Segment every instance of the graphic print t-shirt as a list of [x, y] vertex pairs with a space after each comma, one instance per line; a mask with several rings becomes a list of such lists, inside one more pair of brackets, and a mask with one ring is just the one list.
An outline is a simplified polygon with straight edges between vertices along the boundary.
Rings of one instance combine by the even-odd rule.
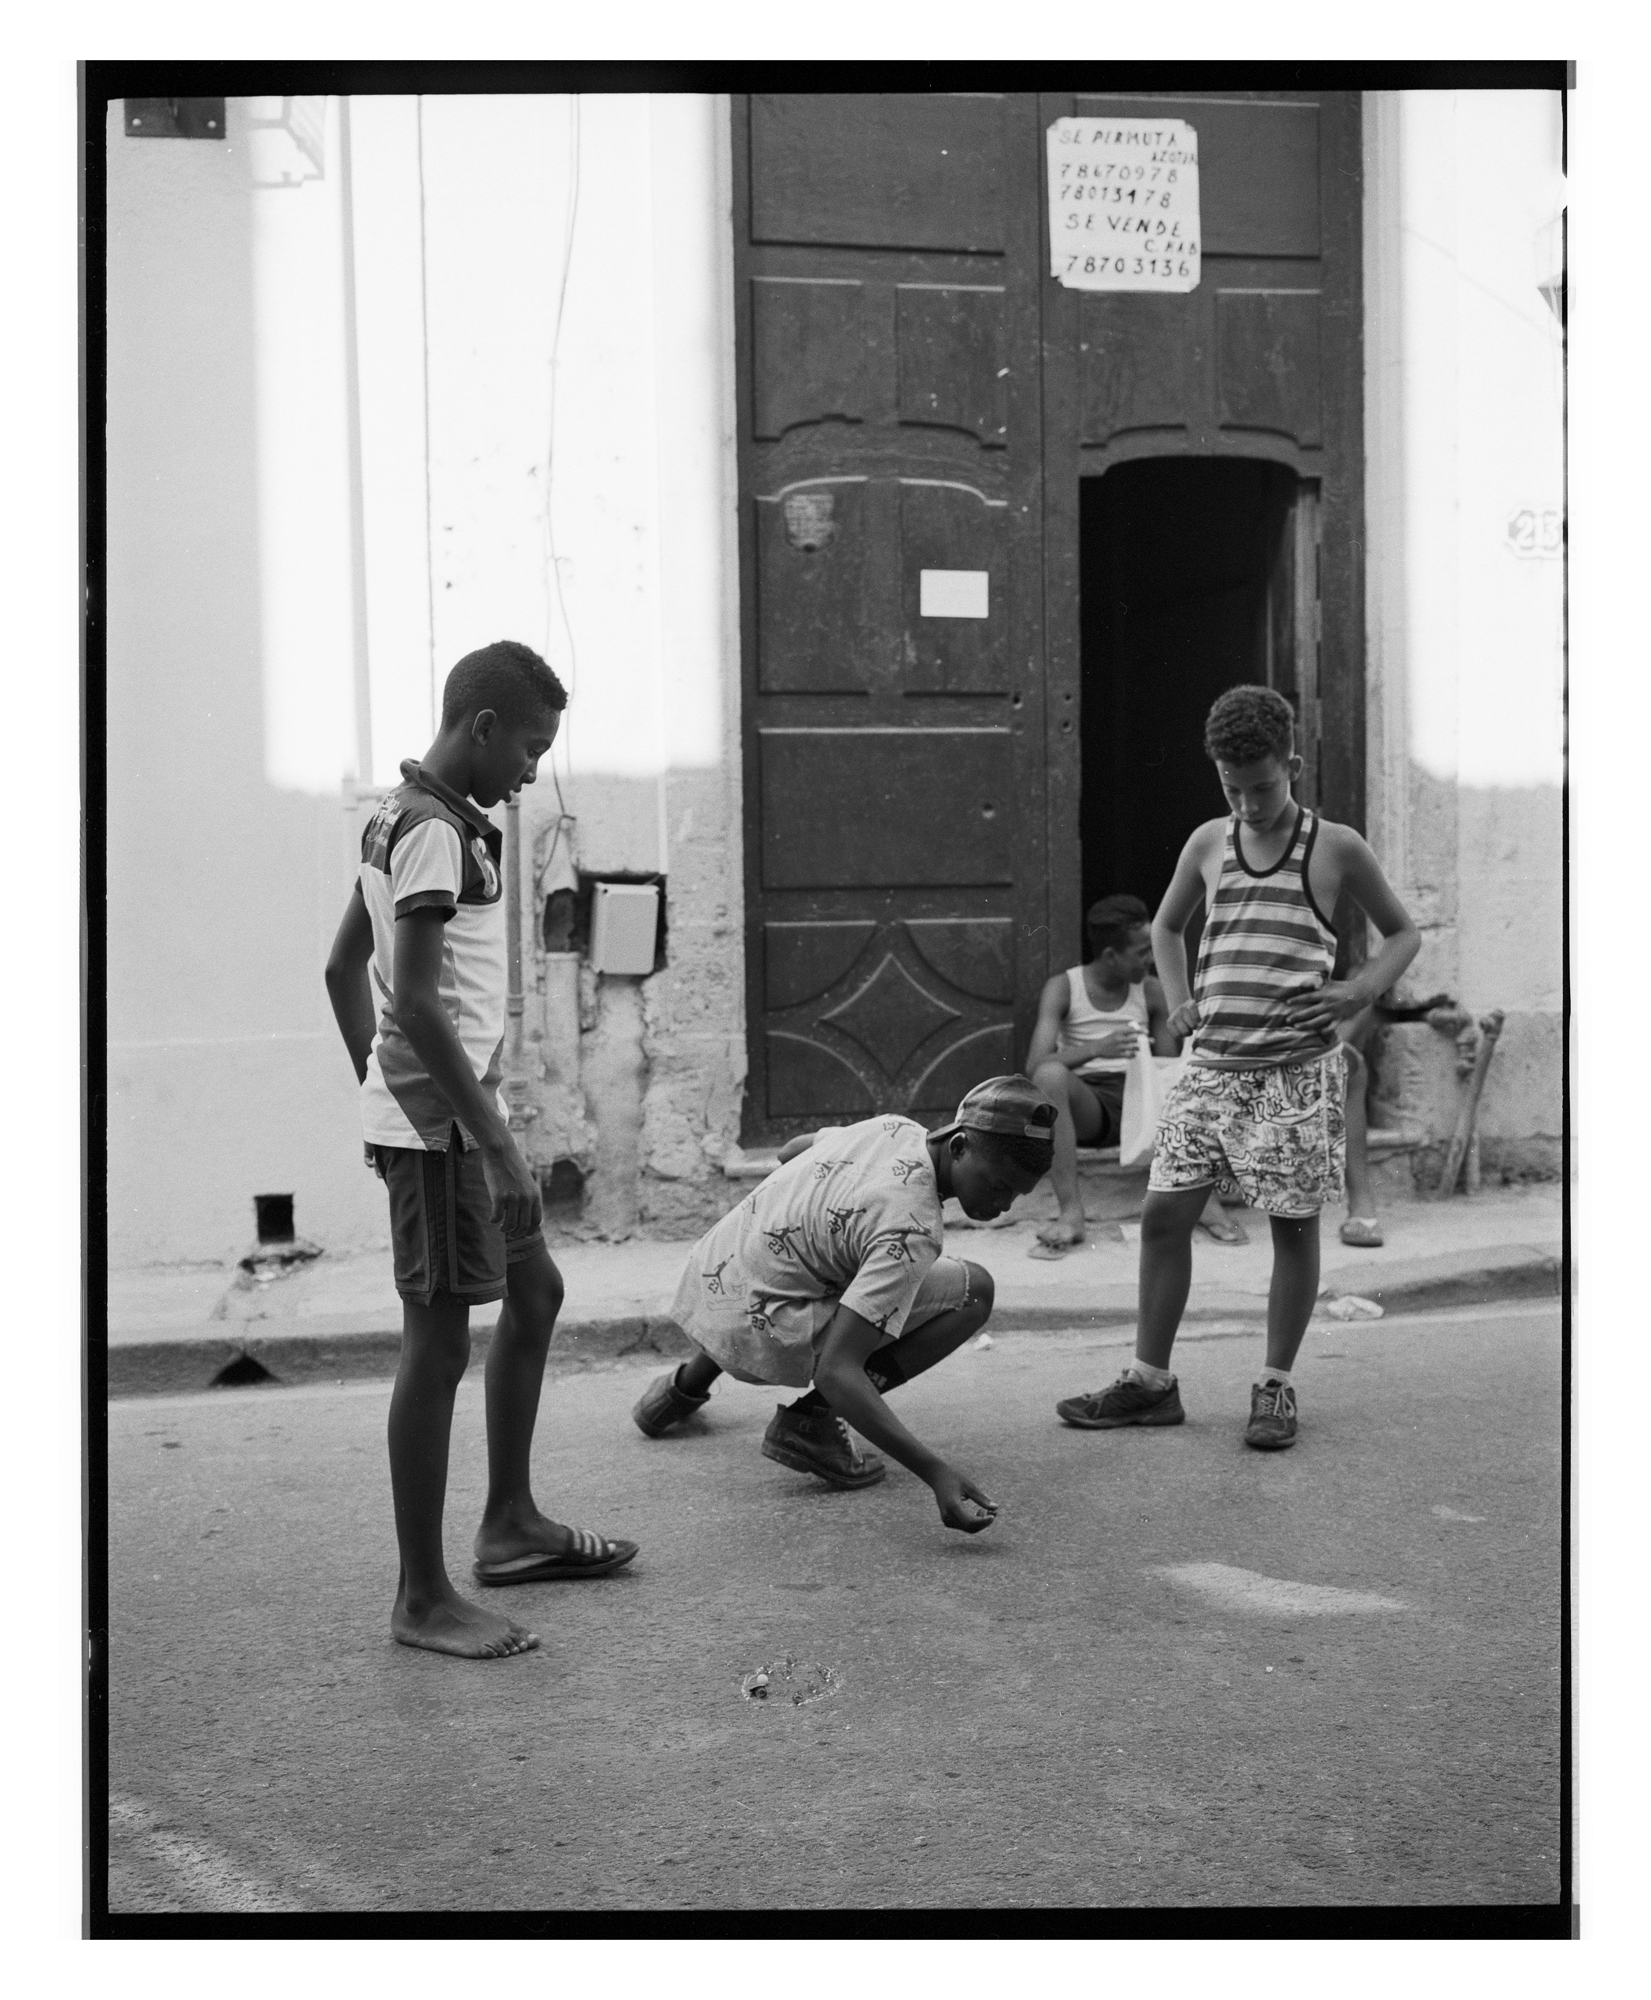
[[[392, 981], [396, 919], [414, 910], [435, 909], [444, 916], [443, 945], [438, 987], [440, 1002], [482, 1086], [497, 1094], [501, 1079], [506, 989], [506, 944], [500, 860], [502, 837], [476, 806], [408, 761], [401, 766], [404, 783], [381, 800], [363, 832], [360, 882], [375, 941], [369, 975], [378, 1026], [360, 1095], [364, 1138], [370, 1143], [415, 1150], [446, 1150], [457, 1114], [430, 1078], [395, 1017]], [[465, 1145], [475, 1137], [459, 1122]]]
[[776, 1346], [807, 1356], [814, 1336], [841, 1302], [893, 1339], [901, 1332], [923, 1278], [943, 1245], [942, 1206], [923, 1126], [908, 1118], [886, 1116], [819, 1132], [808, 1150], [777, 1169], [696, 1244], [679, 1288], [674, 1315], [688, 1333], [733, 1372], [755, 1380], [774, 1380], [763, 1364]]

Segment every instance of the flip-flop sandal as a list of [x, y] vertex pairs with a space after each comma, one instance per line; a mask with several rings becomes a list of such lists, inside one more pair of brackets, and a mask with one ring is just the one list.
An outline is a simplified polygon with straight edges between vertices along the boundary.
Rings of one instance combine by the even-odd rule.
[[1378, 1218], [1348, 1216], [1339, 1229], [1340, 1241], [1352, 1247], [1384, 1247], [1384, 1237]]
[[1243, 1226], [1224, 1217], [1218, 1225], [1202, 1217], [1195, 1226], [1203, 1230], [1215, 1242], [1230, 1246], [1234, 1246], [1248, 1243], [1250, 1238]]
[[584, 1528], [570, 1527], [571, 1546], [556, 1554], [538, 1552], [490, 1563], [475, 1562], [474, 1577], [483, 1586], [499, 1586], [558, 1580], [575, 1580], [604, 1575], [625, 1566], [638, 1554], [638, 1545], [628, 1540], [604, 1538]]
[[1063, 1244], [1050, 1243], [1038, 1238], [1027, 1250], [1027, 1256], [1038, 1261], [1060, 1261], [1073, 1252], [1083, 1247], [1083, 1239]]

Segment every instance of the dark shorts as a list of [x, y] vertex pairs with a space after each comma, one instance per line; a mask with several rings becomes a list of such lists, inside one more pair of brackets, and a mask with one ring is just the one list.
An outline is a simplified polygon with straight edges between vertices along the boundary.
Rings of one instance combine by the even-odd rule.
[[1076, 1080], [1085, 1086], [1096, 1101], [1101, 1113], [1101, 1127], [1093, 1137], [1079, 1141], [1081, 1145], [1093, 1147], [1115, 1146], [1119, 1143], [1122, 1125], [1122, 1109], [1126, 1079], [1122, 1074], [1102, 1073], [1095, 1075], [1077, 1075]]
[[544, 1241], [538, 1232], [508, 1240], [494, 1222], [479, 1149], [464, 1147], [455, 1128], [449, 1148], [444, 1153], [371, 1145], [369, 1153], [373, 1166], [388, 1186], [395, 1286], [402, 1297], [427, 1305], [440, 1293], [472, 1306], [504, 1299], [507, 1267], [532, 1254]]

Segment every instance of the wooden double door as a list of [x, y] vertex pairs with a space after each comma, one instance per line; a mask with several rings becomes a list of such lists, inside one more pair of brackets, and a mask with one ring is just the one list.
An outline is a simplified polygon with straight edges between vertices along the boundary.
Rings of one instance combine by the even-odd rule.
[[[798, 94], [732, 100], [740, 496], [748, 1081], [744, 1130], [748, 1144], [891, 1109], [934, 1121], [980, 1078], [1020, 1067], [1043, 979], [1082, 954], [1086, 775], [1092, 809], [1105, 775], [1082, 727], [1087, 678], [1094, 720], [1104, 619], [1084, 618], [1083, 484], [1139, 457], [1260, 458], [1281, 469], [1250, 678], [1269, 678], [1298, 698], [1317, 792], [1337, 817], [1362, 818], [1357, 99]], [[1188, 294], [1076, 293], [1050, 277], [1043, 136], [1055, 117], [1094, 114], [1183, 117], [1198, 130], [1204, 243], [1202, 283]], [[1151, 729], [1122, 698], [1116, 660], [1110, 684], [1122, 731]], [[1189, 824], [1219, 807], [1196, 799]]]

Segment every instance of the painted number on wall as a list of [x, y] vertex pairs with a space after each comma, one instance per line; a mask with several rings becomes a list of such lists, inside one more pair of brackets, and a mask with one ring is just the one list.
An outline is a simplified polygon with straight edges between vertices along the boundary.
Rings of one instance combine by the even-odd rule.
[[1563, 514], [1558, 508], [1526, 508], [1517, 509], [1508, 519], [1505, 534], [1506, 544], [1513, 554], [1522, 558], [1559, 558], [1564, 551]]
[[1051, 274], [1065, 286], [1081, 290], [1188, 292], [1200, 281], [1200, 233], [1197, 134], [1185, 121], [1135, 118], [1071, 117], [1058, 119], [1047, 132]]

